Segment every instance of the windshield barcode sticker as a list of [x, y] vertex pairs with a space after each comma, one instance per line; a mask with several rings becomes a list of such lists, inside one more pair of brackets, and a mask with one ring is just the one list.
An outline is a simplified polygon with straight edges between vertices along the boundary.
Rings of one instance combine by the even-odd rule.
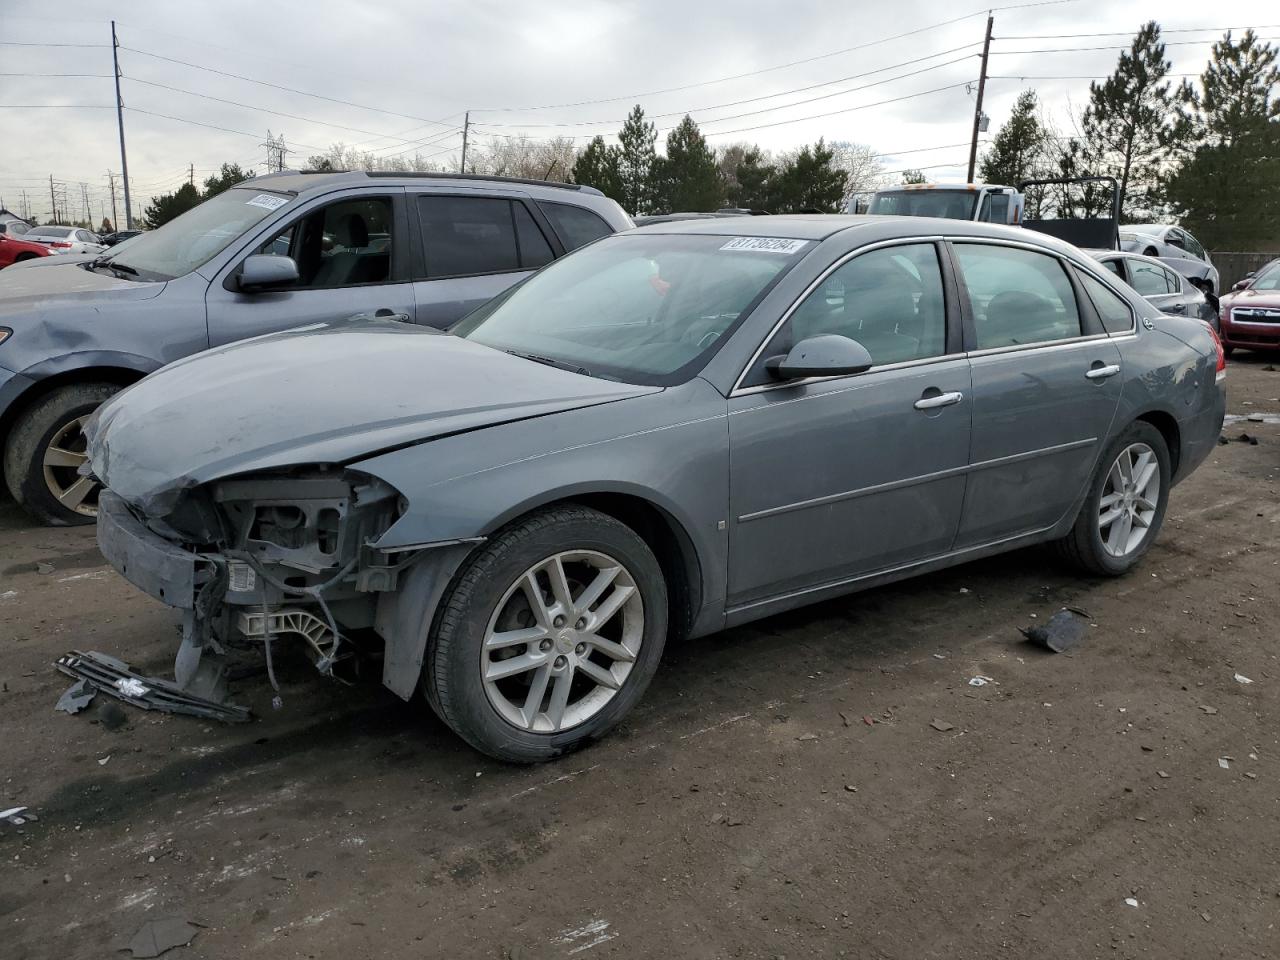
[[794, 239], [759, 237], [736, 237], [723, 244], [720, 250], [739, 250], [776, 253], [787, 255], [793, 254], [805, 246], [809, 241]]
[[280, 197], [264, 194], [259, 194], [247, 201], [247, 205], [255, 206], [269, 210], [275, 210], [289, 202], [288, 198]]

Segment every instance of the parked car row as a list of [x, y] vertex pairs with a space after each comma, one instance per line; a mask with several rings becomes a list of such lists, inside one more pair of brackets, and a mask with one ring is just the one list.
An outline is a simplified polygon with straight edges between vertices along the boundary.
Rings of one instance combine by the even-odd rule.
[[1092, 575], [1124, 574], [1151, 548], [1167, 508], [1169, 491], [1214, 449], [1225, 411], [1223, 351], [1211, 324], [1155, 306], [1119, 279], [1159, 262], [1137, 255], [1103, 263], [1052, 237], [981, 223], [880, 217], [691, 217], [635, 228], [616, 204], [589, 188], [484, 178], [359, 174], [283, 174], [236, 187], [110, 253], [19, 266], [0, 276], [0, 394], [8, 484], [24, 507], [51, 523], [97, 519], [101, 552], [137, 588], [183, 613], [174, 679], [185, 697], [218, 704], [228, 696], [226, 649], [307, 649], [324, 676], [364, 650], [381, 654], [383, 684], [406, 700], [418, 691], [447, 724], [480, 751], [516, 763], [551, 759], [601, 737], [637, 703], [657, 668], [664, 645], [826, 598], [1032, 543], [1049, 542]]
[[1218, 298], [1221, 294], [1220, 277], [1205, 248], [1186, 230], [1175, 225], [1133, 224], [1120, 227], [1119, 239], [1122, 250], [1160, 259], [1173, 268], [1204, 294], [1216, 311]]

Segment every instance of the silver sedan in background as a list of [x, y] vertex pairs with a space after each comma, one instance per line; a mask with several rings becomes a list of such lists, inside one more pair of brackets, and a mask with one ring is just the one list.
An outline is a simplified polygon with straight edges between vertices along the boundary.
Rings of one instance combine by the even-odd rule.
[[228, 648], [266, 659], [288, 648], [310, 650], [322, 675], [364, 650], [380, 655], [383, 684], [406, 700], [417, 693], [476, 749], [512, 762], [549, 760], [600, 737], [636, 704], [658, 667], [663, 646], [843, 594], [1030, 544], [1053, 542], [1067, 559], [1095, 576], [1129, 572], [1157, 538], [1173, 487], [1213, 451], [1223, 419], [1225, 361], [1213, 330], [1200, 321], [1163, 315], [1077, 248], [1018, 228], [919, 217], [763, 217], [669, 222], [604, 238], [554, 262], [444, 333], [383, 317], [320, 324], [229, 345], [172, 364], [105, 402], [87, 426], [91, 469], [103, 483], [98, 538], [105, 557], [138, 588], [183, 613], [175, 673], [181, 689], [224, 695]]
[[1145, 298], [1162, 313], [1197, 318], [1209, 323], [1217, 330], [1219, 325], [1218, 309], [1199, 287], [1158, 259], [1138, 254], [1110, 251], [1089, 251], [1100, 263]]

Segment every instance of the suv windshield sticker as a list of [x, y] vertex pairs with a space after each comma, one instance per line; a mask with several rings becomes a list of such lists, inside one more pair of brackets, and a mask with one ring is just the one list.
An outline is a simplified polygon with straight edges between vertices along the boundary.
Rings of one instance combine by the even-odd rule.
[[275, 210], [289, 202], [288, 198], [280, 197], [264, 194], [259, 194], [247, 201], [247, 205], [255, 206], [269, 210]]
[[793, 254], [805, 246], [809, 242], [805, 240], [762, 237], [734, 237], [719, 248], [723, 250], [741, 250], [776, 253], [787, 255]]

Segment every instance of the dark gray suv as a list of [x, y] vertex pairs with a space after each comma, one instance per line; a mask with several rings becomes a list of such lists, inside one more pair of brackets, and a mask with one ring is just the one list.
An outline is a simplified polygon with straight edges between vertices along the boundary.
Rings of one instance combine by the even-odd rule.
[[[97, 257], [65, 257], [39, 267], [13, 266], [0, 274], [0, 435], [7, 486], [17, 501], [38, 519], [51, 524], [91, 523], [97, 511], [97, 482], [78, 473], [86, 455], [82, 424], [101, 401], [161, 366], [202, 350], [262, 334], [387, 309], [425, 325], [446, 327], [544, 264], [601, 236], [633, 226], [618, 204], [588, 186], [460, 175], [284, 172], [241, 183], [165, 225]], [[237, 398], [229, 392], [208, 402], [234, 406]]]

